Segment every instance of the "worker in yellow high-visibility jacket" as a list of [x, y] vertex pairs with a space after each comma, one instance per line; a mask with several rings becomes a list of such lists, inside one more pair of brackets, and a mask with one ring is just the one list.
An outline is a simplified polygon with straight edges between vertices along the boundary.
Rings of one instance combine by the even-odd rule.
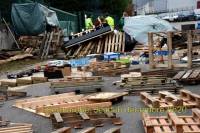
[[94, 27], [91, 16], [90, 15], [86, 16], [88, 15], [85, 15], [85, 24], [86, 30], [91, 29], [95, 28]]
[[114, 20], [111, 16], [107, 15], [106, 14], [106, 18], [105, 18], [107, 22], [107, 24], [113, 28], [114, 30], [115, 25]]

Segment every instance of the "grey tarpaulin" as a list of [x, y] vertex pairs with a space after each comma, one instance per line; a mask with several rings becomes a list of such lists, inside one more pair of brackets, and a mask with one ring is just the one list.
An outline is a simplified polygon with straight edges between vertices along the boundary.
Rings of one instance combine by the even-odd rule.
[[54, 26], [59, 26], [59, 23], [55, 12], [51, 10], [50, 10], [42, 5], [37, 3], [27, 3], [25, 4], [13, 4], [12, 6], [11, 17], [13, 25], [17, 34], [20, 35], [37, 35], [45, 31], [47, 23], [48, 24]]
[[125, 32], [131, 36], [133, 38], [140, 43], [145, 44], [147, 44], [148, 40], [148, 32], [158, 32], [173, 31], [174, 29], [172, 25], [168, 22], [164, 20], [162, 20], [152, 16], [136, 16], [134, 17], [126, 17], [125, 19], [125, 23], [123, 28]]

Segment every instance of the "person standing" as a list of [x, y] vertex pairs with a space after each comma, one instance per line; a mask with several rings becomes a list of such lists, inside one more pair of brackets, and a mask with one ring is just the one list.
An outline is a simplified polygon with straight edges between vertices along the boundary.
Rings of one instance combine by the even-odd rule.
[[86, 30], [91, 29], [95, 28], [94, 27], [92, 20], [91, 15], [87, 15], [89, 16], [85, 15], [85, 24]]
[[124, 22], [124, 18], [127, 17], [128, 17], [128, 16], [127, 12], [123, 12], [123, 16], [121, 18], [119, 22], [119, 30], [122, 31], [123, 31]]
[[107, 14], [106, 15], [105, 21], [106, 20], [108, 25], [112, 27], [114, 30], [115, 26], [115, 23], [113, 18]]

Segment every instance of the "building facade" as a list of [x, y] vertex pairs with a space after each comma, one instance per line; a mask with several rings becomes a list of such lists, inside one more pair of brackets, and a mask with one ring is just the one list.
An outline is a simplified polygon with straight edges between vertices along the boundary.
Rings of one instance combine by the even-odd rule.
[[181, 11], [185, 11], [192, 10], [200, 8], [200, 0], [133, 0], [133, 2], [136, 6], [135, 9], [136, 7], [137, 14], [152, 14], [173, 12]]

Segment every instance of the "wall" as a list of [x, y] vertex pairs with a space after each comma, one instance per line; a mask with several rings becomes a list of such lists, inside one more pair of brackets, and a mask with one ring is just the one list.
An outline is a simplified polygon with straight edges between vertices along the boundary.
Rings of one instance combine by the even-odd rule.
[[185, 10], [189, 9], [193, 9], [197, 8], [197, 1], [199, 0], [168, 0], [167, 5], [168, 10], [176, 10], [177, 9], [182, 10], [182, 9], [184, 10], [187, 9]]

